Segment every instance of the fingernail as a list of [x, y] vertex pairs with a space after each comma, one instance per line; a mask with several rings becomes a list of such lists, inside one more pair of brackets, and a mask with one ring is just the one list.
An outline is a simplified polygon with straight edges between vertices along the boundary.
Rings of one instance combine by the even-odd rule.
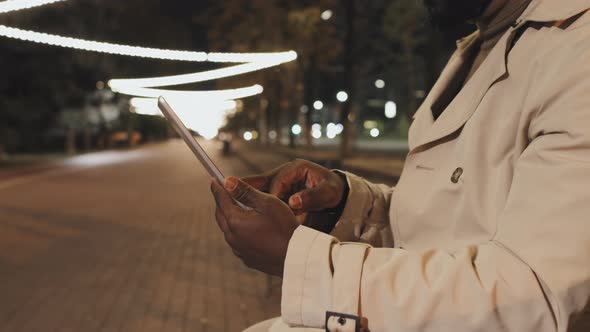
[[301, 208], [302, 206], [302, 200], [300, 195], [294, 195], [290, 197], [289, 204], [292, 208], [297, 209]]
[[235, 178], [231, 177], [227, 178], [226, 177], [225, 183], [225, 187], [230, 191], [234, 191], [236, 188], [238, 184], [238, 182]]

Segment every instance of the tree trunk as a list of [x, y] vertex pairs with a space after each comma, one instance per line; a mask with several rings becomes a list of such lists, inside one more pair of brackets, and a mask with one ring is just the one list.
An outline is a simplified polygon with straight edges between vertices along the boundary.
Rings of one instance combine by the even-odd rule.
[[84, 151], [89, 152], [92, 148], [92, 135], [91, 130], [87, 125], [84, 129], [83, 133], [84, 137], [83, 136], [84, 142]]
[[354, 125], [355, 116], [351, 111], [355, 102], [356, 95], [355, 68], [355, 22], [356, 0], [346, 0], [346, 20], [347, 24], [345, 42], [345, 76], [344, 74], [345, 85], [349, 95], [349, 100], [342, 105], [342, 110], [340, 118], [340, 121], [343, 125], [343, 130], [340, 151], [340, 158], [343, 159], [350, 156], [352, 144], [352, 133], [354, 129], [353, 123]]
[[133, 114], [130, 113], [128, 119], [127, 127], [127, 131], [128, 147], [130, 147], [130, 148], [134, 146], [134, 141], [133, 137], [134, 129], [134, 119]]
[[316, 59], [315, 55], [311, 55], [309, 63], [306, 69], [304, 69], [304, 103], [307, 107], [307, 111], [304, 115], [305, 122], [302, 125], [302, 132], [305, 138], [306, 146], [307, 148], [311, 148], [313, 144], [313, 140], [311, 135], [313, 100], [316, 88], [315, 87], [315, 81]]
[[257, 125], [259, 133], [259, 143], [264, 146], [268, 146], [268, 128], [267, 124], [268, 124], [267, 120], [268, 100], [264, 98], [260, 99], [259, 113], [257, 119]]
[[75, 154], [76, 152], [76, 133], [74, 129], [70, 127], [67, 131], [66, 136], [65, 148], [66, 154], [71, 155]]
[[296, 118], [297, 113], [294, 111], [295, 105], [292, 101], [288, 101], [288, 103], [285, 108], [288, 114], [288, 115], [287, 119], [288, 123], [289, 143], [289, 148], [294, 149], [296, 148], [296, 138], [295, 134], [291, 131], [292, 126], [296, 123], [297, 117]]

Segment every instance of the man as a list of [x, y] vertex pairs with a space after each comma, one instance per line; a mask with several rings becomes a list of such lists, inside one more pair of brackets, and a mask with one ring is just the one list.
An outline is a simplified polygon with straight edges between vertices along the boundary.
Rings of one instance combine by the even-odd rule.
[[[425, 0], [434, 20], [439, 26], [474, 19], [480, 29], [462, 41], [414, 119], [409, 135], [410, 149], [402, 176], [396, 188], [372, 184], [354, 175], [325, 169], [305, 161], [296, 161], [266, 175], [243, 180], [228, 178], [224, 189], [214, 183], [212, 187], [218, 205], [216, 218], [229, 244], [248, 266], [283, 277], [282, 318], [274, 322], [273, 331], [355, 331], [355, 324], [372, 331], [410, 332], [419, 331], [457, 332], [466, 331], [557, 332], [590, 330], [583, 313], [590, 297], [590, 19], [589, 0]], [[297, 223], [295, 214], [314, 212], [314, 219], [338, 220], [322, 232]], [[254, 208], [247, 211], [238, 208], [231, 196]]]

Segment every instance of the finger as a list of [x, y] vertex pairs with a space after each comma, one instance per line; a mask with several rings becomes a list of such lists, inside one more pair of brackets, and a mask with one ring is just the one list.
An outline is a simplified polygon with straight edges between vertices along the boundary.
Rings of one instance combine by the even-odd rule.
[[243, 259], [243, 255], [237, 250], [232, 248], [232, 250], [235, 256], [241, 259]]
[[238, 240], [231, 227], [231, 224], [224, 215], [220, 208], [216, 208], [216, 219], [220, 228], [222, 231], [225, 239], [227, 243], [235, 252], [239, 246]]
[[224, 233], [224, 237], [226, 242], [234, 252], [241, 252], [241, 248], [240, 243], [239, 243], [237, 238], [234, 234], [230, 233]]
[[325, 181], [312, 188], [301, 191], [291, 196], [288, 202], [291, 209], [295, 211], [312, 212], [316, 212], [337, 206], [340, 201], [341, 197], [338, 197], [338, 190], [328, 182]]
[[225, 187], [231, 196], [238, 201], [250, 207], [254, 208], [259, 207], [267, 200], [268, 196], [260, 191], [254, 188], [241, 180], [234, 177], [228, 177], [225, 181]]
[[272, 180], [270, 185], [269, 192], [272, 195], [280, 198], [286, 200], [291, 194], [295, 192], [293, 188], [300, 184], [304, 182], [306, 177], [307, 172], [307, 168], [303, 166], [298, 162], [293, 162], [292, 164], [284, 168], [278, 172]]
[[269, 191], [272, 180], [275, 176], [277, 174], [283, 169], [292, 163], [286, 163], [275, 168], [260, 175], [243, 178], [242, 180], [253, 187], [261, 191], [268, 193]]
[[218, 206], [216, 209], [215, 215], [217, 223], [221, 230], [224, 234], [229, 233], [231, 233], [231, 229], [227, 220], [221, 209]]
[[268, 192], [269, 188], [270, 181], [270, 177], [266, 175], [257, 175], [259, 176], [254, 176], [242, 178], [241, 180], [247, 184], [258, 190], [265, 192]]
[[298, 223], [298, 224], [302, 225], [304, 224], [306, 220], [308, 215], [306, 213], [302, 212], [298, 212], [297, 214], [296, 212], [296, 219]]
[[211, 190], [215, 198], [216, 203], [218, 207], [223, 213], [227, 220], [231, 219], [232, 215], [241, 209], [232, 198], [232, 196], [216, 181], [218, 180], [212, 179]]

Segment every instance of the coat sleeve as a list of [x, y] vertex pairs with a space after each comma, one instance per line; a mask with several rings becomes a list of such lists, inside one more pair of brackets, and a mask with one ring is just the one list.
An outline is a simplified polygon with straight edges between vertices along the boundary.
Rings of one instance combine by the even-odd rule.
[[530, 143], [516, 161], [513, 180], [506, 203], [497, 221], [497, 233], [487, 242], [468, 246], [453, 252], [438, 250], [416, 252], [390, 248], [379, 248], [339, 242], [333, 237], [303, 227], [298, 229], [290, 242], [285, 267], [282, 304], [283, 321], [291, 325], [323, 327], [326, 310], [366, 317], [370, 331], [415, 332], [507, 331], [514, 332], [565, 332], [588, 303], [590, 296], [590, 129], [590, 66], [585, 56], [579, 61], [569, 58], [571, 67], [563, 63], [559, 73], [539, 82], [536, 92], [544, 96], [530, 122], [529, 133]]
[[392, 233], [390, 228], [389, 215], [389, 211], [391, 203], [391, 199], [394, 188], [381, 184], [374, 184], [362, 178], [350, 173], [342, 172], [346, 177], [349, 188], [349, 193], [345, 207], [341, 216], [330, 235], [332, 235], [342, 241], [351, 241], [368, 243], [376, 247], [393, 247], [393, 242]]

